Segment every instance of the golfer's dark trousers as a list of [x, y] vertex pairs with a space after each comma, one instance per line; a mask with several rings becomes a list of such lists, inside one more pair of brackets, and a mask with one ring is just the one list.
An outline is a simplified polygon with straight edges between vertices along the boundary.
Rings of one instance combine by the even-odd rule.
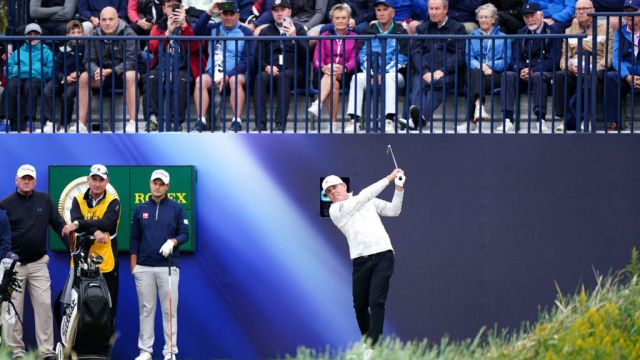
[[373, 344], [377, 343], [383, 331], [385, 308], [385, 304], [389, 289], [390, 279], [394, 271], [395, 258], [392, 249], [384, 252], [359, 257], [352, 260], [353, 266], [353, 301], [358, 325], [362, 335], [370, 339]]

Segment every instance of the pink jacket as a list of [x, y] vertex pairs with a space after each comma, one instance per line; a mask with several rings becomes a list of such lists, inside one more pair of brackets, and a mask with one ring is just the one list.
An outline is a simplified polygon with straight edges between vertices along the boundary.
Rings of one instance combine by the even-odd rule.
[[[327, 64], [334, 63], [340, 64], [346, 67], [348, 72], [354, 72], [356, 65], [356, 50], [357, 41], [354, 39], [341, 39], [335, 38], [335, 32], [332, 28], [330, 31], [322, 33], [321, 36], [330, 38], [326, 40], [319, 40], [316, 46], [313, 59], [313, 66], [316, 70]], [[357, 35], [353, 31], [349, 30], [344, 35]]]

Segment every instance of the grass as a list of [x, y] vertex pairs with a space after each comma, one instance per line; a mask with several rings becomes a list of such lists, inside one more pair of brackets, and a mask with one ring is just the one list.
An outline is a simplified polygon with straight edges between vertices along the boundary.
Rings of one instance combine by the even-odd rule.
[[[396, 338], [385, 338], [374, 350], [370, 359], [423, 359], [427, 360], [498, 359], [640, 359], [640, 262], [638, 251], [634, 248], [631, 254], [631, 262], [624, 269], [606, 276], [595, 273], [596, 284], [593, 290], [588, 290], [582, 287], [572, 295], [563, 295], [558, 288], [558, 294], [553, 308], [540, 314], [536, 323], [531, 325], [525, 325], [517, 332], [482, 328], [474, 338], [456, 342], [443, 337], [438, 344], [427, 340], [404, 342]], [[364, 343], [357, 343], [342, 351], [329, 349], [321, 351], [300, 347], [294, 357], [288, 355], [285, 359], [362, 359], [364, 355]]]

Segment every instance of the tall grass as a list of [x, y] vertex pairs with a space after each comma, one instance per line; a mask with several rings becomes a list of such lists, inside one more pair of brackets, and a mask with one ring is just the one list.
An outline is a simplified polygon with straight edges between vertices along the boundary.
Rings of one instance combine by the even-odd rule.
[[[426, 340], [404, 342], [396, 338], [386, 338], [372, 351], [370, 359], [423, 359], [427, 360], [490, 359], [640, 359], [640, 260], [638, 252], [634, 247], [631, 256], [631, 262], [623, 270], [605, 276], [595, 273], [596, 284], [592, 291], [581, 286], [574, 294], [566, 295], [559, 291], [553, 309], [541, 312], [535, 324], [525, 325], [515, 333], [497, 329], [489, 330], [482, 328], [474, 338], [456, 342], [451, 341], [445, 337], [436, 343]], [[344, 351], [327, 349], [319, 351], [302, 347], [298, 349], [295, 356], [288, 356], [287, 359], [363, 359], [366, 347], [364, 343], [356, 343]]]

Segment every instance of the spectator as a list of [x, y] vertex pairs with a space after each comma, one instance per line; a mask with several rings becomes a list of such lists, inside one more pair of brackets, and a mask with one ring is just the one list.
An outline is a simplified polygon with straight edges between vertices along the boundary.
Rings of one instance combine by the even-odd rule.
[[[86, 71], [81, 74], [79, 81], [79, 118], [78, 131], [87, 132], [87, 119], [89, 107], [89, 87], [94, 88], [115, 86], [116, 77], [122, 77], [125, 85], [125, 97], [129, 120], [126, 126], [126, 132], [136, 132], [136, 109], [137, 93], [136, 86], [137, 78], [136, 69], [136, 51], [137, 47], [134, 40], [124, 39], [120, 41], [99, 40], [89, 46], [86, 55]], [[100, 36], [120, 36], [124, 37], [136, 35], [124, 20], [119, 19], [116, 9], [112, 7], [106, 7], [100, 14], [100, 27], [94, 30], [91, 35]]]
[[[624, 18], [624, 24], [614, 33], [612, 62], [614, 71], [607, 72], [607, 77], [605, 91], [605, 118], [607, 122], [607, 127], [609, 131], [617, 131], [622, 129], [620, 116], [621, 100], [632, 90], [640, 89], [640, 63], [637, 59], [638, 55], [638, 40], [640, 37], [640, 16], [628, 16]], [[637, 13], [640, 8], [640, 0], [629, 0], [625, 2], [624, 12]]]
[[[467, 105], [468, 112], [467, 117], [469, 124], [469, 131], [476, 131], [478, 122], [491, 117], [484, 107], [485, 101], [484, 94], [500, 87], [500, 79], [511, 57], [511, 41], [504, 39], [471, 39], [467, 45], [467, 52], [465, 59], [469, 68], [469, 95]], [[477, 17], [480, 27], [472, 32], [471, 35], [486, 36], [494, 36], [505, 35], [500, 30], [499, 26], [495, 24], [497, 20], [497, 10], [495, 6], [489, 3], [480, 6], [476, 11]], [[463, 123], [457, 127], [457, 132], [467, 132], [467, 123]]]
[[24, 35], [31, 37], [22, 46], [9, 57], [7, 65], [7, 85], [1, 96], [0, 115], [0, 131], [16, 130], [25, 131], [33, 131], [36, 112], [36, 102], [46, 81], [52, 77], [53, 55], [49, 48], [40, 41], [42, 30], [38, 24], [32, 23], [25, 26]]
[[[564, 131], [562, 118], [568, 120], [565, 125], [568, 130], [576, 130], [575, 120], [572, 115], [573, 111], [567, 104], [574, 95], [579, 96], [583, 91], [576, 91], [578, 76], [578, 64], [581, 63], [581, 70], [585, 76], [582, 79], [584, 87], [596, 85], [597, 93], [602, 95], [602, 82], [605, 70], [610, 66], [613, 40], [613, 31], [608, 30], [606, 23], [599, 23], [596, 30], [597, 50], [596, 79], [590, 79], [591, 69], [587, 69], [585, 62], [586, 52], [593, 52], [593, 39], [592, 18], [586, 15], [595, 11], [591, 0], [578, 0], [576, 4], [576, 14], [571, 26], [564, 33], [569, 34], [584, 34], [588, 36], [582, 40], [582, 52], [580, 53], [577, 38], [568, 38], [566, 46], [562, 46], [562, 53], [559, 66], [561, 70], [556, 72], [553, 83], [555, 87], [554, 103], [556, 116], [561, 120], [556, 123], [556, 131]], [[564, 98], [566, 90], [568, 98]], [[565, 110], [569, 116], [565, 117]], [[588, 100], [583, 97], [583, 101]]]
[[76, 12], [78, 0], [31, 0], [29, 7], [30, 17], [38, 22], [43, 31], [43, 35], [65, 35], [67, 28], [67, 24], [74, 16]]
[[[291, 17], [294, 22], [303, 25], [305, 31], [308, 32], [313, 28], [317, 26], [317, 28], [313, 30], [316, 37], [320, 32], [327, 8], [328, 0], [300, 0], [293, 3], [291, 10]], [[257, 29], [256, 35], [258, 35], [260, 31], [265, 25], [273, 22], [274, 16], [269, 12], [262, 12], [261, 15], [256, 18], [252, 27], [253, 29]], [[273, 7], [273, 4], [278, 0], [259, 0], [254, 3], [253, 8], [258, 9], [267, 6]]]
[[[209, 89], [213, 88], [214, 97], [220, 99], [224, 91], [228, 88], [230, 92], [229, 98], [233, 115], [230, 128], [233, 132], [242, 130], [242, 117], [245, 106], [245, 77], [252, 54], [251, 47], [251, 42], [243, 40], [218, 41], [210, 41], [209, 53], [210, 55], [206, 65], [206, 71], [196, 79], [194, 92], [193, 96], [198, 116], [196, 128], [199, 132], [208, 129], [205, 113], [209, 106]], [[239, 8], [234, 1], [218, 3], [218, 7], [221, 11], [223, 21], [213, 24], [209, 22], [210, 13], [203, 14], [196, 25], [198, 35], [204, 34], [213, 36], [236, 37], [252, 37], [252, 31], [239, 23]], [[224, 104], [218, 102], [215, 106], [221, 116]]]
[[127, 12], [128, 0], [78, 0], [78, 13], [80, 17], [84, 22], [83, 25], [85, 29], [84, 33], [89, 34], [91, 29], [97, 29], [100, 25], [100, 16], [102, 11], [107, 7], [113, 7], [117, 12], [117, 16], [122, 19], [127, 19]]
[[571, 21], [575, 12], [575, 6], [576, 0], [528, 0], [529, 4], [534, 4], [541, 8], [544, 18], [545, 23], [551, 26], [555, 33], [563, 33], [567, 27], [571, 26]]
[[163, 16], [163, 8], [162, 4], [163, 0], [128, 0], [127, 13], [131, 28], [137, 35], [149, 35], [151, 31], [152, 26], [160, 21]]
[[[203, 61], [200, 61], [200, 41], [168, 41], [150, 40], [149, 45], [149, 51], [154, 55], [150, 65], [151, 69], [142, 85], [149, 91], [144, 91], [143, 101], [148, 131], [156, 131], [160, 128], [168, 130], [172, 129], [177, 130], [181, 128], [181, 124], [185, 121], [189, 87], [188, 86], [192, 79], [200, 73]], [[163, 16], [159, 23], [154, 25], [151, 30], [151, 36], [194, 36], [194, 31], [186, 20], [185, 10], [180, 0], [166, 0], [162, 8]], [[161, 94], [166, 82], [169, 82], [169, 91], [164, 94], [166, 101], [162, 102]], [[158, 125], [158, 118], [162, 120]]]
[[[347, 110], [350, 120], [358, 122], [362, 128], [361, 120], [363, 99], [365, 90], [375, 86], [384, 85], [385, 90], [379, 92], [384, 98], [385, 129], [386, 132], [393, 132], [396, 109], [396, 97], [399, 89], [405, 85], [404, 76], [400, 72], [407, 64], [408, 41], [387, 38], [383, 47], [383, 40], [375, 38], [364, 44], [359, 53], [359, 61], [362, 72], [358, 72], [352, 79], [350, 84], [349, 99]], [[401, 24], [392, 20], [395, 14], [393, 6], [390, 0], [375, 0], [374, 7], [377, 19], [364, 34], [369, 35], [381, 34], [386, 35], [397, 35], [408, 34]], [[371, 104], [377, 104], [376, 100], [372, 99]], [[367, 81], [373, 78], [373, 84]], [[354, 124], [347, 124], [353, 128]]]
[[[46, 121], [43, 131], [45, 133], [51, 133], [58, 130], [53, 128], [57, 123], [57, 115], [55, 106], [59, 101], [55, 100], [63, 100], [64, 105], [61, 110], [63, 115], [60, 119], [63, 130], [71, 123], [71, 115], [75, 112], [74, 101], [77, 91], [77, 83], [79, 75], [85, 71], [84, 57], [85, 47], [84, 43], [79, 40], [70, 40], [60, 48], [55, 58], [55, 71], [53, 79], [49, 81], [44, 89], [44, 117]], [[77, 20], [71, 20], [67, 26], [67, 30], [66, 35], [76, 37], [83, 36], [83, 27], [81, 22]]]
[[498, 10], [498, 23], [502, 31], [507, 34], [515, 34], [525, 25], [521, 11], [522, 6], [524, 2], [523, 0], [490, 0], [489, 2], [495, 5]]
[[467, 33], [470, 33], [478, 28], [476, 21], [477, 14], [476, 11], [478, 7], [485, 3], [485, 0], [449, 0], [447, 17], [463, 24]]
[[[207, 13], [212, 6], [222, 1], [220, 0], [184, 0], [183, 5], [186, 10], [187, 21], [195, 27], [195, 23], [197, 22], [200, 17]], [[212, 20], [215, 22], [220, 22], [219, 12], [214, 13], [212, 16]]]
[[[512, 122], [516, 100], [516, 89], [524, 90], [530, 86], [530, 93], [534, 101], [534, 106], [533, 110], [537, 120], [535, 125], [536, 131], [543, 132], [548, 131], [545, 120], [548, 88], [548, 83], [557, 65], [561, 50], [561, 40], [543, 39], [531, 39], [517, 40], [512, 55], [512, 59], [503, 80], [503, 88], [502, 107], [504, 112], [505, 124], [498, 128], [498, 132], [511, 132], [515, 130]], [[521, 9], [526, 25], [517, 34], [530, 35], [538, 35], [553, 34], [557, 31], [546, 23], [541, 9], [536, 3], [527, 3]]]
[[444, 101], [447, 91], [454, 90], [456, 76], [462, 76], [464, 72], [465, 61], [464, 56], [465, 46], [464, 41], [446, 39], [446, 35], [466, 35], [466, 30], [462, 24], [448, 17], [448, 0], [429, 0], [428, 9], [430, 21], [420, 25], [417, 29], [417, 34], [438, 35], [444, 35], [444, 40], [422, 39], [412, 41], [410, 54], [413, 67], [410, 115], [410, 128], [415, 129], [425, 125], [427, 120], [432, 120], [435, 109]]
[[[314, 51], [313, 66], [316, 71], [320, 71], [322, 74], [320, 81], [320, 94], [318, 99], [312, 103], [308, 110], [312, 116], [317, 117], [319, 109], [328, 97], [333, 96], [330, 102], [331, 112], [331, 120], [336, 121], [340, 91], [340, 85], [343, 79], [354, 72], [356, 64], [356, 40], [352, 40], [342, 38], [334, 39], [320, 40]], [[333, 27], [327, 32], [322, 33], [322, 37], [343, 36], [356, 35], [348, 27], [350, 20], [350, 14], [351, 10], [349, 6], [345, 4], [337, 4], [332, 7], [331, 11], [331, 15]]]
[[[294, 21], [290, 18], [292, 10], [289, 0], [275, 0], [271, 10], [274, 21], [260, 31], [260, 36], [281, 36], [283, 40], [269, 41], [259, 41], [259, 51], [258, 68], [260, 72], [256, 77], [254, 84], [254, 96], [256, 116], [256, 125], [259, 130], [266, 130], [267, 113], [267, 102], [273, 107], [273, 94], [278, 97], [275, 113], [275, 131], [285, 131], [289, 109], [291, 87], [303, 86], [308, 78], [303, 75], [304, 63], [308, 49], [307, 41], [287, 40], [292, 36], [307, 36], [303, 25]], [[269, 94], [269, 100], [265, 97]]]

